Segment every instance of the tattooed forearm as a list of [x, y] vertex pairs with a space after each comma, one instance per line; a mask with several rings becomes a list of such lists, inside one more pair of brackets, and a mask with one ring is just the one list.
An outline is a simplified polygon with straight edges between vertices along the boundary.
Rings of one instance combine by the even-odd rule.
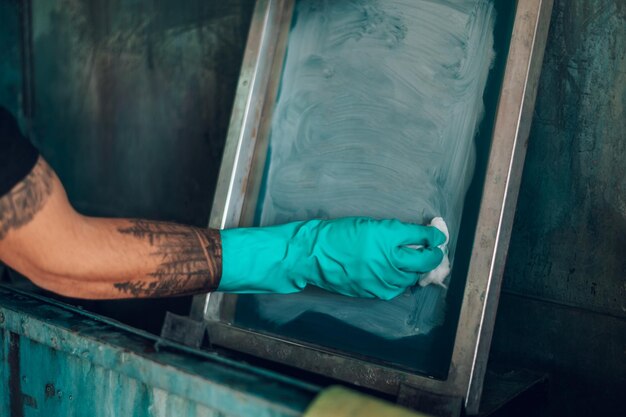
[[38, 162], [30, 173], [7, 194], [0, 198], [0, 241], [13, 229], [17, 229], [29, 223], [42, 208], [52, 192], [53, 174], [51, 169], [41, 157]]
[[148, 274], [151, 279], [140, 279], [113, 284], [119, 291], [135, 297], [157, 297], [188, 294], [211, 291], [217, 288], [222, 270], [221, 242], [219, 231], [210, 229], [202, 229], [175, 224], [142, 220], [131, 220], [129, 226], [117, 229], [120, 233], [133, 236], [147, 241], [154, 250], [151, 255], [158, 258], [159, 265], [154, 271]]

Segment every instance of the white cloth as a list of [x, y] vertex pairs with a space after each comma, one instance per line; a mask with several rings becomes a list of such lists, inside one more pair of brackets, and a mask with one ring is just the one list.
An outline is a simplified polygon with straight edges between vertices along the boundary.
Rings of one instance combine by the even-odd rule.
[[440, 230], [446, 237], [445, 242], [441, 245], [439, 247], [445, 255], [438, 267], [424, 275], [419, 282], [420, 286], [424, 287], [431, 284], [435, 284], [447, 288], [443, 281], [449, 276], [451, 268], [450, 265], [448, 245], [449, 241], [449, 233], [448, 228], [442, 217], [435, 217], [429, 224], [429, 226], [433, 226]]

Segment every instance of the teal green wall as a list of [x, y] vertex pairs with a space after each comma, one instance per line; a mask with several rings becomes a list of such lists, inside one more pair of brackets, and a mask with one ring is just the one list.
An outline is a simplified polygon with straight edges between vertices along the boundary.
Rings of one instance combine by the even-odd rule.
[[626, 3], [620, 0], [575, 1], [558, 0], [555, 4], [539, 90], [504, 281], [504, 287], [492, 350], [495, 357], [529, 367], [547, 370], [552, 373], [553, 403], [550, 415], [611, 415], [616, 410], [623, 410], [623, 394], [626, 390]]

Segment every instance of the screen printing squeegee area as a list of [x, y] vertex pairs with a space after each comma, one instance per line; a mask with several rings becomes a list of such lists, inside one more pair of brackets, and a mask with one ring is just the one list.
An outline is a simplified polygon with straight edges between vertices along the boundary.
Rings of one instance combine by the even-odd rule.
[[196, 306], [205, 306], [203, 315], [214, 343], [395, 396], [408, 389], [430, 394], [477, 414], [508, 238], [524, 156], [523, 144], [528, 131], [551, 8], [550, 2], [522, 2], [515, 7], [510, 2], [466, 1], [453, 4], [433, 2], [361, 2], [257, 2], [210, 221], [212, 227], [264, 226], [308, 219], [353, 216], [392, 218], [424, 224], [441, 215], [446, 220], [450, 235], [447, 245], [453, 272], [441, 285], [417, 285], [390, 301], [348, 298], [311, 287], [298, 294], [234, 295], [217, 293], [195, 299]]
[[619, 394], [626, 388], [624, 299], [626, 217], [623, 212], [624, 176], [626, 10], [618, 0], [595, 2], [555, 0], [234, 0], [229, 2], [0, 0], [0, 416], [441, 416], [555, 416], [620, 415]]

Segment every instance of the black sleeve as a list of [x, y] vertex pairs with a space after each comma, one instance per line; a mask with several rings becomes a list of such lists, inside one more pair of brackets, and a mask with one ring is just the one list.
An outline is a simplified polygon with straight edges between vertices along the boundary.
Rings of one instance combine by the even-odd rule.
[[38, 158], [38, 152], [34, 147], [21, 133], [16, 120], [9, 111], [0, 106], [0, 198], [7, 193], [19, 182], [30, 173]]

